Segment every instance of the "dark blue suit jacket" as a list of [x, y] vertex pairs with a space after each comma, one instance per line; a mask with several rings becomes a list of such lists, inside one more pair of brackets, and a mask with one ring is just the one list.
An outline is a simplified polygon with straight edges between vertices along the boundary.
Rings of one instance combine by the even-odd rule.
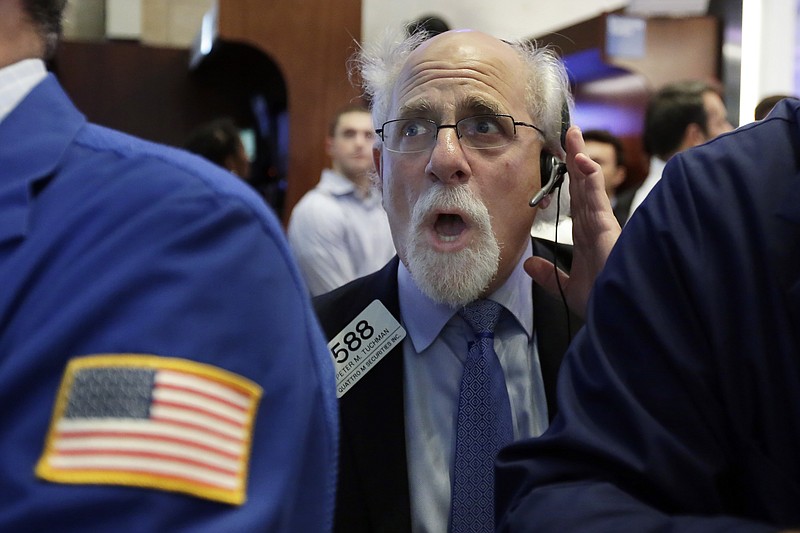
[[[340, 449], [340, 464], [335, 517], [335, 530], [342, 533], [375, 532], [411, 532], [411, 518], [405, 439], [403, 350], [401, 342], [340, 399], [341, 434]], [[328, 338], [334, 337], [373, 300], [379, 299], [400, 322], [397, 274], [399, 260], [397, 256], [381, 270], [314, 299], [315, 308]], [[532, 283], [535, 322], [543, 380], [550, 414], [554, 413], [555, 386], [556, 374], [570, 337], [583, 323], [576, 317], [571, 315], [572, 332], [568, 332], [564, 304]], [[551, 244], [533, 239], [533, 254], [552, 259]], [[561, 247], [558, 251], [559, 265], [565, 268], [571, 259], [571, 247]]]
[[[324, 531], [331, 528], [338, 422], [332, 361], [277, 219], [245, 183], [197, 157], [86, 123], [51, 75], [35, 88], [0, 124], [0, 451], [0, 531]], [[252, 438], [250, 454], [237, 459], [246, 466], [246, 502], [237, 506], [178, 492], [118, 484], [110, 475], [105, 484], [52, 482], [38, 479], [33, 471], [43, 451], [62, 376], [68, 361], [80, 356], [109, 353], [130, 361], [129, 353], [192, 360], [247, 378], [264, 389], [259, 408], [244, 432]]]
[[800, 188], [800, 101], [787, 99], [767, 118], [671, 158], [660, 182], [630, 219], [594, 289], [585, 327], [564, 359], [558, 392], [559, 415], [543, 437], [514, 445], [501, 453], [497, 481], [502, 531], [773, 531], [781, 527], [800, 526]]

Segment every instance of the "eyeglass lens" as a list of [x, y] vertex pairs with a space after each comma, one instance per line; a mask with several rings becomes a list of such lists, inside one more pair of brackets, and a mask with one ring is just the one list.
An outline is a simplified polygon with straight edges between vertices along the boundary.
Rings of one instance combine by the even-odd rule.
[[462, 146], [479, 149], [498, 148], [511, 143], [515, 134], [515, 125], [512, 117], [505, 115], [477, 115], [459, 120], [455, 125], [438, 125], [431, 120], [418, 118], [399, 119], [387, 122], [383, 126], [383, 140], [386, 148], [391, 151], [403, 153], [421, 152], [431, 149], [435, 143], [439, 129], [455, 127]]

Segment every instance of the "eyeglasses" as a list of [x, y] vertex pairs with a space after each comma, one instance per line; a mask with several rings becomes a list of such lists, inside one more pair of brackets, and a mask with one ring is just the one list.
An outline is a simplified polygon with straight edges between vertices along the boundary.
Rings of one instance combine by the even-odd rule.
[[446, 128], [454, 128], [462, 146], [477, 149], [486, 149], [499, 148], [512, 143], [516, 135], [516, 126], [523, 126], [532, 128], [545, 135], [541, 129], [531, 124], [514, 120], [512, 116], [501, 114], [486, 114], [463, 118], [455, 123], [438, 125], [432, 120], [420, 118], [411, 118], [391, 120], [384, 123], [382, 128], [375, 130], [383, 142], [387, 150], [398, 153], [413, 153], [422, 152], [432, 149], [437, 139], [439, 130]]

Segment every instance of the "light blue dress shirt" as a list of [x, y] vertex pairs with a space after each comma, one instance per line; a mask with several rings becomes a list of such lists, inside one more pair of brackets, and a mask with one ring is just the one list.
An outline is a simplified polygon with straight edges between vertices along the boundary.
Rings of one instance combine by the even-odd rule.
[[374, 272], [384, 266], [394, 255], [395, 251], [386, 214], [381, 204], [381, 198], [377, 190], [371, 190], [368, 196], [361, 198], [353, 182], [330, 169], [325, 169], [316, 187], [304, 195], [294, 208], [289, 223], [287, 233], [290, 245], [312, 296], [325, 293], [355, 279]]
[[[410, 341], [404, 343], [405, 416], [412, 526], [415, 532], [446, 532], [449, 518], [457, 410], [463, 366], [467, 356], [467, 342], [474, 335], [466, 323], [450, 306], [436, 303], [420, 292], [405, 266], [401, 262], [398, 273], [400, 313]], [[504, 309], [495, 333], [495, 348], [503, 369], [510, 400], [516, 439], [538, 436], [548, 427], [548, 416], [543, 383], [533, 327], [532, 281], [523, 268], [523, 261], [532, 254], [531, 243], [510, 277], [489, 299], [501, 304]]]

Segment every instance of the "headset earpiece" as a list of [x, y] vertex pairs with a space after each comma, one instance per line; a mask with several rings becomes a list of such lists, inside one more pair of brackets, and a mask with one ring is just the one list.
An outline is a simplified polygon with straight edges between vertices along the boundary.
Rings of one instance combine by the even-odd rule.
[[540, 157], [540, 175], [543, 179], [547, 175], [547, 180], [542, 187], [530, 201], [529, 204], [532, 208], [537, 205], [556, 188], [561, 186], [563, 182], [563, 178], [566, 173], [567, 169], [565, 164], [552, 155], [543, 151]]
[[549, 182], [552, 177], [553, 169], [557, 163], [557, 159], [549, 153], [542, 151], [540, 158], [540, 175], [541, 179], [545, 181], [545, 183]]
[[[542, 151], [540, 158], [540, 177], [544, 180], [546, 176], [547, 179], [542, 187], [530, 201], [529, 204], [532, 208], [537, 205], [556, 188], [560, 187], [563, 182], [563, 178], [567, 171], [565, 163], [561, 162], [554, 156], [549, 153]], [[561, 123], [560, 140], [562, 148], [566, 151], [566, 135], [571, 123], [569, 105], [566, 100], [562, 103], [561, 114]]]

